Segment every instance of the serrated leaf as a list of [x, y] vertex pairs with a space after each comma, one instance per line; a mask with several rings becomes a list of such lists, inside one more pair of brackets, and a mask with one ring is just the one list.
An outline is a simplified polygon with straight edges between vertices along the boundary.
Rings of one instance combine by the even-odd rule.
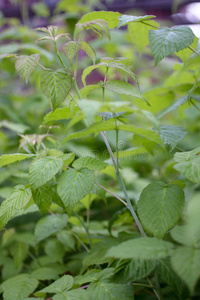
[[88, 57], [90, 57], [93, 62], [93, 64], [95, 64], [96, 58], [96, 54], [94, 50], [91, 45], [87, 42], [83, 41], [81, 41], [81, 46], [80, 44], [81, 50], [83, 50], [85, 52]]
[[149, 32], [149, 36], [150, 46], [152, 52], [155, 60], [155, 65], [156, 65], [165, 57], [186, 48], [192, 44], [195, 36], [194, 35], [193, 31], [187, 26], [179, 26], [172, 29], [165, 27], [167, 28], [163, 28], [156, 30], [152, 30]]
[[69, 275], [65, 275], [63, 276], [48, 286], [41, 290], [35, 293], [36, 296], [40, 294], [41, 293], [61, 293], [68, 290], [73, 286], [73, 281], [74, 283], [73, 277]]
[[99, 160], [99, 159], [91, 157], [81, 157], [77, 159], [76, 159], [73, 164], [72, 166], [76, 169], [87, 168], [91, 170], [99, 170], [103, 169], [108, 166], [108, 164], [104, 162]]
[[16, 153], [14, 154], [9, 154], [1, 155], [0, 160], [0, 167], [6, 166], [6, 165], [14, 163], [18, 161], [24, 160], [30, 158], [35, 157], [35, 155], [33, 154], [28, 154]]
[[114, 283], [104, 280], [103, 280], [96, 282], [92, 283], [89, 285], [87, 290], [92, 294], [93, 299], [97, 299], [116, 300], [132, 300], [133, 298], [133, 286], [132, 286], [128, 284]]
[[168, 285], [172, 287], [175, 292], [177, 296], [181, 297], [182, 291], [182, 290], [184, 286], [183, 282], [182, 282], [176, 272], [173, 270], [169, 260], [167, 259], [163, 259], [165, 260], [159, 260], [157, 263], [156, 270], [160, 278], [164, 280]]
[[72, 85], [72, 76], [69, 70], [67, 69], [61, 69], [54, 71], [50, 70], [46, 70], [42, 73], [41, 78], [41, 87], [44, 94], [46, 95], [50, 102], [53, 109], [54, 110], [65, 100], [71, 89]]
[[189, 288], [191, 293], [193, 293], [196, 284], [198, 279], [200, 278], [200, 249], [189, 247], [178, 247], [174, 252], [172, 255], [171, 260], [172, 266], [173, 268], [177, 273], [180, 277], [186, 284]]
[[80, 300], [78, 299], [85, 300], [92, 300], [91, 295], [87, 290], [81, 289], [72, 289], [74, 290], [66, 291], [62, 292], [62, 294], [56, 294], [53, 298], [53, 300]]
[[34, 161], [30, 166], [29, 173], [29, 177], [30, 183], [33, 189], [35, 189], [43, 185], [44, 185], [50, 180], [60, 171], [63, 166], [63, 160], [60, 158], [42, 158]]
[[40, 267], [42, 268], [37, 269], [30, 274], [32, 278], [34, 278], [38, 280], [52, 280], [53, 278], [55, 281], [58, 277], [58, 273], [55, 269], [46, 267]]
[[58, 108], [55, 110], [51, 112], [46, 115], [45, 116], [43, 120], [43, 123], [46, 124], [53, 121], [64, 120], [71, 119], [72, 117], [72, 113], [71, 115], [70, 108], [68, 107], [64, 107], [62, 108]]
[[86, 14], [80, 19], [78, 23], [84, 23], [92, 21], [92, 20], [101, 19], [105, 20], [107, 23], [109, 28], [112, 29], [118, 26], [118, 18], [121, 14], [117, 12], [105, 11], [97, 11], [99, 12], [94, 11], [96, 12], [91, 12], [87, 14]]
[[142, 192], [139, 200], [137, 206], [137, 211], [140, 219], [145, 228], [151, 233], [158, 238], [162, 238], [169, 229], [174, 226], [181, 216], [184, 206], [184, 192], [179, 186], [175, 185], [168, 185], [162, 182], [156, 182], [148, 185]]
[[[178, 155], [181, 153], [176, 153], [174, 157], [175, 162], [176, 161], [180, 159], [182, 158], [180, 157], [184, 157], [181, 162], [178, 162], [178, 163], [174, 165], [174, 168], [182, 174], [189, 180], [195, 183], [196, 183], [200, 182], [200, 155], [192, 155], [190, 156], [191, 153], [187, 152], [184, 152], [185, 156]], [[188, 153], [188, 157], [187, 155]]]
[[58, 180], [57, 189], [59, 195], [68, 213], [70, 214], [72, 210], [74, 205], [89, 193], [92, 189], [94, 185], [95, 179], [94, 173], [90, 170], [85, 168], [86, 169], [77, 170], [73, 169], [65, 171], [60, 177]]
[[28, 187], [26, 190], [25, 186], [21, 185], [17, 185], [13, 190], [11, 194], [8, 198], [3, 201], [0, 207], [0, 228], [4, 227], [7, 223], [10, 220], [17, 215], [20, 211], [21, 210], [25, 208], [31, 199], [32, 195], [31, 191]]
[[141, 238], [137, 238], [123, 242], [119, 245], [115, 246], [108, 250], [106, 256], [111, 257], [123, 259], [141, 259], [148, 260], [160, 258], [164, 258], [170, 255], [173, 251], [173, 244], [153, 237], [139, 237]]
[[4, 281], [1, 285], [1, 286], [4, 292], [3, 293], [4, 300], [13, 300], [13, 295], [15, 300], [20, 300], [24, 299], [34, 292], [34, 291], [38, 285], [39, 282], [28, 274], [21, 274]]
[[84, 70], [82, 74], [82, 81], [84, 85], [86, 85], [86, 81], [85, 80], [88, 75], [95, 69], [103, 67], [108, 68], [114, 68], [120, 70], [118, 71], [123, 71], [127, 74], [136, 82], [139, 87], [139, 83], [137, 77], [126, 65], [122, 63], [112, 62], [108, 63], [104, 62], [99, 62], [101, 63], [91, 66], [90, 66], [85, 69]]
[[140, 279], [144, 278], [150, 274], [154, 269], [156, 264], [155, 265], [155, 261], [147, 260], [133, 259], [135, 260], [123, 260], [123, 259], [118, 261], [115, 267], [115, 273], [116, 271], [115, 278], [119, 278], [121, 282], [127, 282], [131, 281], [131, 282], [140, 280]]
[[136, 88], [131, 84], [123, 81], [117, 80], [110, 80], [106, 82], [105, 81], [104, 87], [108, 89], [109, 90], [119, 93], [119, 94], [128, 95], [141, 99], [147, 103], [149, 105], [148, 101], [147, 100], [137, 88]]
[[30, 75], [33, 71], [37, 65], [38, 62], [40, 57], [40, 54], [34, 54], [29, 56], [25, 55], [21, 55], [16, 61], [15, 65], [16, 69], [20, 76], [22, 82], [23, 84], [24, 80], [25, 80], [27, 84], [28, 80], [28, 79]]
[[[63, 141], [63, 143], [67, 142], [68, 140], [80, 138], [89, 134], [94, 133], [98, 133], [102, 131], [105, 131], [116, 130], [116, 126], [114, 121], [113, 120], [110, 120], [106, 121], [101, 121], [93, 124], [85, 130], [73, 133], [68, 135]], [[139, 128], [133, 125], [121, 124], [118, 125], [118, 130], [126, 131], [134, 133], [144, 137], [157, 143], [161, 145], [163, 145], [163, 143], [159, 135], [156, 131], [142, 128]]]
[[66, 215], [49, 215], [40, 219], [37, 223], [35, 227], [35, 231], [34, 233], [36, 237], [38, 242], [66, 227], [68, 220], [68, 216]]
[[179, 142], [184, 138], [187, 133], [187, 132], [183, 127], [170, 125], [161, 125], [160, 128], [160, 135], [163, 141], [166, 146], [168, 145], [169, 147], [170, 152], [174, 149]]
[[80, 48], [80, 44], [76, 41], [70, 41], [66, 43], [63, 46], [63, 50], [66, 55], [69, 59], [71, 63], [72, 64], [74, 56], [77, 55], [78, 51], [79, 53]]
[[[81, 31], [85, 31], [86, 29], [90, 29], [97, 33], [100, 37], [103, 37], [103, 33], [104, 35], [105, 33], [110, 40], [110, 34], [108, 25], [106, 21], [102, 19], [97, 19], [84, 23], [80, 23], [80, 22], [76, 24], [76, 28], [78, 28], [80, 34]], [[77, 36], [77, 30], [75, 30], [75, 36]]]
[[42, 186], [33, 190], [32, 189], [32, 193], [33, 199], [35, 203], [39, 208], [41, 212], [46, 213], [48, 213], [47, 212], [49, 208], [52, 203], [53, 199], [53, 193], [51, 187], [49, 185], [46, 185]]
[[119, 23], [118, 28], [119, 28], [125, 25], [130, 22], [136, 22], [134, 21], [139, 22], [144, 21], [157, 17], [153, 15], [137, 16], [126, 15], [122, 15], [118, 17], [119, 21]]

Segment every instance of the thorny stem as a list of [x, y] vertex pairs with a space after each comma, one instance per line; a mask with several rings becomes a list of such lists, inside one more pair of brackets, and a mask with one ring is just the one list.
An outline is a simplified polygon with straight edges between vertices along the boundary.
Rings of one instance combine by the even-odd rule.
[[89, 242], [91, 248], [92, 244], [92, 243], [89, 231], [87, 227], [78, 214], [74, 211], [73, 212], [76, 217], [77, 217], [81, 224], [84, 228]]

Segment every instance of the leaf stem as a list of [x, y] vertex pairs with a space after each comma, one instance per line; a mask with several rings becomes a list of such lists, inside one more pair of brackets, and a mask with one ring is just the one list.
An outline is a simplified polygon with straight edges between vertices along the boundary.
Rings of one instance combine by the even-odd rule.
[[153, 28], [158, 29], [161, 27], [154, 25], [146, 23], [145, 21], [141, 21], [141, 23], [142, 23]]
[[177, 178], [180, 174], [180, 173], [179, 171], [171, 181], [169, 184], [172, 184]]
[[84, 242], [81, 241], [81, 240], [76, 233], [75, 233], [71, 230], [69, 231], [73, 234], [71, 235], [75, 235], [74, 236], [80, 243], [85, 249], [88, 253], [90, 253], [90, 249], [86, 246]]
[[81, 224], [84, 228], [89, 242], [90, 248], [92, 245], [91, 237], [89, 231], [87, 227], [83, 221], [78, 214], [74, 211], [73, 212], [74, 214], [80, 222]]
[[199, 56], [200, 56], [200, 52], [199, 54], [195, 49], [190, 46], [188, 46], [189, 49]]
[[139, 283], [131, 283], [136, 286], [141, 286], [153, 289], [156, 289], [156, 287], [152, 285], [145, 284]]
[[112, 195], [120, 201], [126, 206], [127, 206], [127, 203], [118, 196], [112, 192], [101, 185], [99, 183], [95, 182], [96, 186], [97, 185]]

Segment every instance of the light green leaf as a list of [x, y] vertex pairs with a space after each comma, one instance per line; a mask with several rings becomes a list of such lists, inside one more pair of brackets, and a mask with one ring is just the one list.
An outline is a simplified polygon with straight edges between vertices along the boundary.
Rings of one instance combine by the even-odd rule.
[[196, 284], [198, 279], [200, 278], [200, 249], [189, 247], [180, 247], [176, 249], [172, 255], [171, 260], [172, 266], [179, 276], [186, 284], [189, 288], [191, 293], [193, 293]]
[[173, 270], [169, 260], [168, 259], [164, 259], [162, 260], [158, 260], [156, 268], [159, 278], [160, 278], [165, 281], [168, 285], [172, 287], [178, 297], [181, 298], [182, 289], [184, 286], [183, 282], [180, 279], [176, 272]]
[[[116, 126], [114, 121], [113, 120], [110, 120], [106, 121], [101, 121], [93, 124], [89, 127], [86, 129], [82, 131], [73, 133], [68, 135], [63, 141], [63, 143], [67, 142], [68, 140], [80, 138], [89, 134], [94, 133], [98, 133], [102, 131], [105, 131], [116, 130]], [[134, 133], [144, 137], [157, 143], [161, 145], [163, 145], [163, 143], [159, 135], [156, 131], [147, 129], [139, 128], [133, 125], [121, 124], [118, 125], [118, 130], [126, 131]]]
[[93, 64], [95, 64], [96, 58], [96, 54], [94, 50], [88, 42], [82, 41], [81, 42], [81, 46], [80, 44], [81, 50], [83, 50], [85, 52], [88, 57], [90, 57], [93, 62]]
[[[85, 31], [86, 29], [90, 29], [97, 33], [102, 38], [104, 33], [110, 40], [110, 34], [108, 25], [106, 21], [102, 19], [96, 19], [85, 23], [78, 23], [76, 24], [76, 28], [77, 29], [81, 32], [81, 31]], [[77, 36], [77, 30], [76, 31], [75, 29], [75, 36]]]
[[91, 66], [90, 66], [85, 69], [84, 70], [82, 74], [82, 81], [85, 86], [86, 84], [85, 80], [88, 75], [95, 69], [103, 67], [106, 68], [114, 68], [120, 70], [118, 71], [123, 71], [127, 74], [136, 82], [139, 87], [139, 83], [137, 77], [126, 65], [122, 63], [112, 62], [108, 63], [104, 62], [99, 62], [101, 63]]
[[68, 216], [66, 215], [49, 215], [40, 219], [37, 223], [35, 227], [35, 231], [34, 233], [36, 237], [38, 242], [66, 227], [68, 220]]
[[20, 211], [21, 210], [25, 208], [31, 199], [32, 195], [31, 191], [28, 187], [27, 190], [24, 185], [17, 185], [13, 190], [11, 194], [8, 198], [3, 201], [0, 207], [0, 228], [4, 227], [7, 223], [10, 220], [16, 216]]
[[13, 300], [13, 296], [15, 300], [20, 300], [24, 299], [34, 292], [34, 291], [38, 285], [39, 282], [28, 274], [20, 274], [5, 281], [1, 284], [1, 288], [2, 288], [4, 292], [3, 293], [4, 300]]
[[60, 171], [63, 166], [63, 160], [60, 158], [42, 158], [34, 161], [30, 166], [29, 173], [29, 177], [30, 183], [33, 189], [35, 189], [45, 184], [50, 180]]
[[[178, 161], [178, 163], [174, 165], [174, 168], [182, 174], [189, 180], [195, 183], [196, 183], [200, 182], [200, 155], [196, 155], [192, 153], [196, 153], [192, 151], [190, 151], [182, 153], [176, 153], [173, 160]], [[200, 148], [196, 148], [197, 152], [196, 154], [200, 153], [199, 149]]]
[[108, 166], [108, 164], [104, 162], [99, 160], [99, 159], [91, 157], [87, 156], [89, 157], [81, 157], [75, 160], [72, 166], [76, 169], [87, 168], [91, 170], [99, 170], [103, 169]]
[[78, 51], [79, 53], [80, 48], [80, 44], [76, 41], [70, 41], [66, 43], [63, 46], [63, 50], [66, 55], [69, 59], [71, 63], [72, 64], [74, 56], [77, 55]]
[[33, 190], [32, 189], [32, 193], [33, 199], [35, 203], [39, 208], [41, 212], [46, 213], [48, 213], [47, 212], [49, 208], [52, 203], [53, 199], [53, 193], [51, 188], [48, 184], [43, 186], [42, 186]]
[[73, 169], [65, 171], [60, 177], [58, 180], [57, 190], [59, 195], [62, 200], [65, 207], [68, 213], [70, 214], [75, 204], [89, 193], [92, 189], [94, 185], [95, 179], [94, 173], [90, 170], [85, 168], [86, 169], [77, 170]]
[[12, 247], [12, 251], [15, 264], [16, 268], [19, 268], [21, 264], [25, 259], [27, 256], [28, 252], [28, 248], [29, 248], [27, 244], [23, 242], [18, 242]]
[[199, 87], [200, 83], [200, 81], [197, 81], [189, 91], [187, 95], [187, 101], [190, 103], [192, 96], [193, 92]]
[[94, 85], [88, 85], [82, 88], [80, 91], [81, 96], [83, 99], [87, 97], [88, 94], [92, 91], [96, 89], [100, 88], [102, 87], [98, 84]]
[[20, 76], [22, 83], [23, 83], [25, 79], [26, 83], [28, 82], [28, 79], [30, 75], [33, 71], [37, 65], [37, 62], [38, 64], [40, 58], [40, 54], [32, 54], [34, 55], [26, 56], [28, 55], [23, 55], [19, 56], [19, 57], [16, 61], [15, 65], [16, 69]]
[[183, 127], [170, 125], [161, 125], [160, 128], [160, 135], [165, 145], [170, 147], [169, 148], [170, 152], [174, 149], [179, 142], [184, 138], [187, 133], [187, 132]]
[[189, 27], [185, 26], [178, 26], [172, 29], [168, 28], [167, 27], [156, 30], [150, 30], [149, 35], [150, 47], [154, 57], [156, 66], [164, 57], [165, 57], [186, 48], [192, 44], [195, 36], [193, 32]]
[[[54, 111], [51, 112], [46, 115], [45, 116], [43, 122], [45, 124], [46, 124], [53, 121], [63, 120], [67, 119], [71, 119], [73, 116], [70, 111], [70, 108], [68, 107], [64, 107], [62, 108], [58, 108]], [[75, 112], [74, 113], [78, 111], [80, 109], [75, 108]]]
[[73, 281], [74, 283], [73, 277], [69, 275], [65, 275], [63, 276], [48, 286], [41, 290], [35, 293], [36, 296], [40, 296], [40, 293], [61, 293], [68, 290], [73, 286]]
[[122, 15], [118, 17], [119, 21], [118, 29], [119, 27], [120, 29], [120, 27], [125, 25], [130, 22], [136, 22], [134, 21], [140, 22], [148, 20], [157, 17], [153, 15], [137, 16], [126, 15]]
[[140, 219], [145, 228], [151, 233], [158, 238], [162, 238], [169, 229], [174, 226], [181, 216], [184, 206], [184, 192], [179, 186], [175, 185], [168, 185], [162, 182], [156, 182], [148, 185], [142, 192], [139, 200], [137, 206], [137, 211]]
[[159, 113], [157, 116], [158, 119], [162, 118], [164, 115], [176, 109], [182, 105], [186, 102], [187, 102], [187, 97], [182, 97], [180, 98], [176, 101], [174, 102], [169, 106]]
[[51, 105], [54, 111], [64, 100], [65, 100], [71, 89], [72, 83], [72, 76], [69, 70], [67, 69], [61, 69], [56, 71], [48, 70], [44, 71], [41, 76], [41, 87], [43, 92], [47, 97], [50, 101]]
[[55, 269], [46, 267], [42, 267], [38, 269], [37, 269], [30, 274], [32, 278], [34, 278], [38, 280], [53, 280], [51, 279], [56, 280], [58, 277], [58, 273]]
[[[188, 63], [190, 64], [191, 60], [192, 62], [192, 57], [190, 61], [189, 59], [194, 52], [189, 48], [186, 48], [182, 50], [174, 54], [176, 54], [188, 67]], [[199, 40], [195, 35], [193, 43], [190, 46], [191, 48], [196, 49], [198, 44], [198, 40]]]
[[134, 97], [139, 98], [146, 102], [149, 106], [149, 104], [147, 100], [138, 89], [133, 86], [132, 84], [125, 82], [117, 80], [108, 80], [103, 86], [109, 90], [116, 92], [120, 94], [133, 96]]
[[30, 158], [35, 157], [35, 155], [33, 154], [28, 154], [16, 153], [14, 154], [6, 154], [1, 156], [0, 159], [0, 167], [6, 166], [6, 165], [14, 163], [18, 161], [24, 160]]
[[[135, 148], [124, 150], [124, 151], [122, 150], [118, 152], [118, 158], [122, 158], [127, 159], [125, 158], [135, 157], [136, 159], [141, 157], [145, 157], [148, 152], [145, 147], [137, 147], [139, 148]], [[117, 153], [115, 152], [114, 151], [114, 156], [117, 157]]]
[[115, 246], [108, 250], [106, 256], [111, 257], [123, 259], [140, 259], [149, 260], [161, 258], [164, 258], [170, 255], [173, 251], [173, 244], [153, 237], [140, 237], [142, 238], [137, 238], [123, 242], [119, 245]]
[[118, 26], [118, 18], [121, 14], [117, 12], [105, 11], [100, 11], [96, 12], [93, 12], [86, 14], [80, 19], [78, 23], [84, 23], [92, 21], [92, 20], [101, 19], [105, 20], [107, 23], [109, 28], [112, 29]]
[[0, 124], [0, 128], [3, 127], [8, 128], [8, 129], [18, 133], [22, 134], [29, 129], [31, 128], [25, 125], [26, 124], [15, 123], [5, 120], [3, 121], [1, 121]]

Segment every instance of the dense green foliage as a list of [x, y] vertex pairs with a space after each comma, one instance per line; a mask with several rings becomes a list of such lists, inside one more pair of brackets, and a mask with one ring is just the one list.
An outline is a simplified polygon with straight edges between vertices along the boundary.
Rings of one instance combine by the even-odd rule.
[[[106, 300], [157, 299], [191, 299], [200, 296], [198, 284], [200, 277], [200, 154], [199, 136], [200, 122], [199, 108], [200, 94], [198, 40], [189, 27], [183, 26], [172, 28], [162, 27], [154, 20], [156, 16], [133, 16], [110, 12], [99, 11], [86, 14], [79, 20], [74, 29], [68, 25], [41, 27], [33, 31], [15, 20], [2, 32], [1, 39], [5, 42], [0, 48], [1, 85], [2, 89], [0, 108], [0, 150], [2, 154], [0, 158], [0, 195], [1, 199], [0, 214], [0, 233], [1, 298], [6, 300], [37, 299], [69, 300], [90, 299]], [[57, 11], [62, 10], [63, 3], [69, 1], [61, 1]], [[67, 29], [74, 34], [69, 36]]]

